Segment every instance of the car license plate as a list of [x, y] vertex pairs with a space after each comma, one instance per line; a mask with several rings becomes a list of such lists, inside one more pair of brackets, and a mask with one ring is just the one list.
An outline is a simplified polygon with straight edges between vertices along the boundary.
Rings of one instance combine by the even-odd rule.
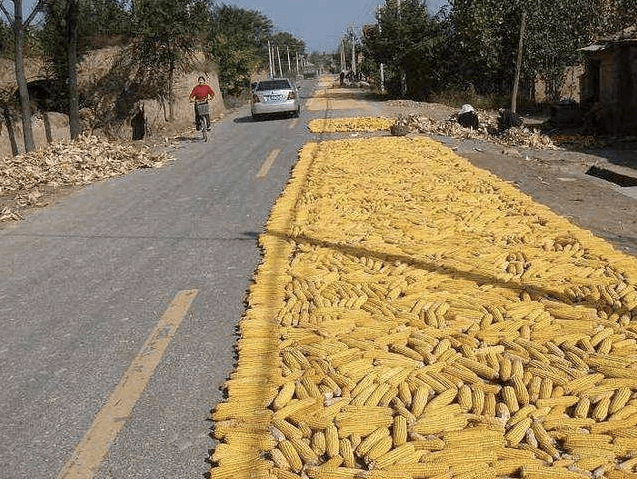
[[268, 97], [267, 96], [267, 101], [278, 101], [283, 100], [283, 95], [279, 95], [281, 94], [277, 95], [272, 95]]

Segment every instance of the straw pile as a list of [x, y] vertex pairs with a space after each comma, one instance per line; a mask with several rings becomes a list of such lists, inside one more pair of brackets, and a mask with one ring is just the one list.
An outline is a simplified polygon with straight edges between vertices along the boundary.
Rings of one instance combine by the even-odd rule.
[[14, 157], [0, 159], [0, 200], [4, 205], [0, 204], [0, 222], [21, 219], [20, 209], [43, 205], [44, 191], [50, 191], [62, 186], [75, 186], [84, 185], [104, 179], [123, 175], [141, 168], [156, 168], [162, 166], [170, 157], [164, 153], [154, 153], [149, 148], [118, 142], [109, 141], [103, 138], [88, 135], [79, 137], [76, 141], [57, 141], [40, 150]]
[[249, 309], [241, 324], [238, 368], [226, 385], [229, 398], [214, 409], [215, 435], [221, 442], [213, 454], [212, 477], [340, 478], [427, 477], [488, 478], [503, 477], [548, 478], [636, 477], [637, 471], [637, 261], [562, 218], [489, 173], [477, 168], [436, 142], [423, 138], [386, 137], [310, 144], [304, 148], [291, 181], [273, 211], [261, 243], [265, 256], [249, 295]]

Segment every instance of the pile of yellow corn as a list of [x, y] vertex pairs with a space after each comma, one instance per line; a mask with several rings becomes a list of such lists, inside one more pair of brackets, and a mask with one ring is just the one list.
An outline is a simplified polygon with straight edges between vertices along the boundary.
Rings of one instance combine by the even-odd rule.
[[389, 131], [390, 127], [395, 123], [396, 119], [381, 117], [357, 117], [353, 118], [324, 118], [311, 120], [308, 125], [310, 132], [315, 133], [355, 132]]
[[474, 166], [438, 143], [424, 138], [387, 138], [340, 140], [305, 146], [291, 180], [274, 209], [261, 242], [265, 255], [249, 297], [250, 307], [242, 321], [238, 368], [227, 383], [228, 399], [214, 410], [215, 436], [221, 441], [213, 455], [212, 477], [337, 478], [491, 478], [502, 477], [547, 478], [637, 477], [637, 262], [525, 196], [509, 184]]

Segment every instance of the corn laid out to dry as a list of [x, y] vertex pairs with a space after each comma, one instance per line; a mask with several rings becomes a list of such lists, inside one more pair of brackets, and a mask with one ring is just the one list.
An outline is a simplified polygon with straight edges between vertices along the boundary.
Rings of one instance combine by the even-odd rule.
[[220, 442], [213, 455], [212, 477], [335, 478], [604, 478], [637, 477], [637, 261], [550, 211], [502, 180], [475, 167], [440, 144], [426, 138], [384, 137], [308, 144], [301, 152], [293, 177], [272, 213], [261, 241], [265, 256], [249, 295], [249, 307], [241, 324], [238, 367], [226, 384], [228, 399], [214, 409], [215, 435]]
[[382, 117], [356, 117], [354, 118], [326, 118], [314, 119], [309, 122], [308, 127], [310, 132], [315, 133], [355, 132], [389, 131], [390, 127], [395, 123], [395, 119]]

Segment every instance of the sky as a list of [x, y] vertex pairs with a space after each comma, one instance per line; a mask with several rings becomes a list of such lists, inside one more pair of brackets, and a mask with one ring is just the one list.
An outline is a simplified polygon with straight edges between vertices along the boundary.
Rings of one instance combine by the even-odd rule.
[[[364, 24], [374, 23], [374, 12], [379, 4], [383, 4], [384, 0], [223, 0], [219, 2], [261, 12], [273, 22], [275, 31], [285, 31], [304, 41], [309, 51], [330, 52], [337, 50], [340, 38], [351, 25], [358, 34]], [[435, 13], [447, 0], [428, 0], [427, 3], [431, 11]], [[23, 11], [25, 17], [30, 13], [36, 0], [23, 0]]]

